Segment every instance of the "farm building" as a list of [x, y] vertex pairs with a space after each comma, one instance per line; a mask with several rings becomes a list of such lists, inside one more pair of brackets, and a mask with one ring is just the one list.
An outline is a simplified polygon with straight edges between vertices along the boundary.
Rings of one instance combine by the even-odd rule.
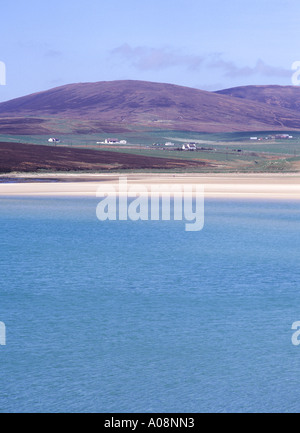
[[192, 151], [197, 150], [196, 144], [194, 143], [184, 143], [181, 148], [183, 150], [188, 151]]

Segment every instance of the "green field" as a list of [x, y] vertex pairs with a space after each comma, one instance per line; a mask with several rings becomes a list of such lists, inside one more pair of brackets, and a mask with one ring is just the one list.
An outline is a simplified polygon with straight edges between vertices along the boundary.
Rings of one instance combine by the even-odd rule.
[[[250, 140], [250, 136], [265, 137], [269, 135], [281, 134], [282, 132], [266, 131], [227, 133], [200, 133], [181, 131], [147, 130], [143, 130], [136, 132], [109, 134], [52, 134], [61, 140], [57, 146], [66, 146], [76, 148], [86, 148], [104, 150], [165, 158], [205, 160], [216, 166], [208, 171], [223, 172], [231, 171], [248, 172], [275, 172], [298, 171], [297, 164], [300, 160], [300, 132], [286, 132], [294, 137], [289, 139]], [[0, 141], [7, 142], [38, 144], [47, 146], [53, 144], [48, 142], [49, 135], [9, 135], [1, 134]], [[105, 145], [96, 143], [110, 137], [128, 141], [126, 145]], [[196, 142], [198, 151], [185, 151], [179, 150], [184, 142]], [[166, 141], [174, 142], [174, 146], [170, 147], [163, 146]], [[160, 146], [153, 146], [153, 143], [160, 143]], [[207, 172], [207, 168], [202, 170]]]

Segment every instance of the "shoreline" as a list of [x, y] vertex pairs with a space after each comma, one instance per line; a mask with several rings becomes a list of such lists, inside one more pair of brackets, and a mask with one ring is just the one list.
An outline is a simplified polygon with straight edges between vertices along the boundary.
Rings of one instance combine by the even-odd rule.
[[[45, 173], [41, 174], [29, 173], [20, 174], [1, 175], [0, 179], [12, 179], [12, 183], [0, 182], [0, 196], [4, 197], [63, 196], [83, 196], [96, 197], [96, 193], [99, 186], [103, 188], [110, 186], [118, 187], [119, 179], [126, 178], [127, 184], [134, 192], [134, 186], [143, 187], [148, 191], [156, 188], [160, 185], [166, 185], [167, 189], [172, 186], [175, 194], [180, 192], [184, 185], [192, 187], [192, 195], [196, 196], [196, 187], [204, 186], [204, 198], [279, 199], [300, 200], [300, 173], [274, 174], [264, 173], [260, 174], [246, 173], [203, 174], [145, 173], [127, 173], [93, 174], [89, 173], [75, 174]], [[117, 195], [122, 194], [117, 187]]]

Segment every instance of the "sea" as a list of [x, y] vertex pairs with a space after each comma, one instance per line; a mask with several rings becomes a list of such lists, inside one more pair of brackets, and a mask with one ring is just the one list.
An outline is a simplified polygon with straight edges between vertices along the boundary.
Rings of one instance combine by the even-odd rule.
[[300, 201], [279, 200], [205, 199], [205, 221], [202, 231], [185, 231], [183, 221], [99, 221], [96, 216], [97, 198], [47, 197], [0, 197], [1, 254], [0, 259], [0, 319], [5, 337], [0, 346], [0, 411], [10, 413], [18, 412], [183, 413], [221, 413], [300, 412], [300, 348], [296, 334], [300, 319]]

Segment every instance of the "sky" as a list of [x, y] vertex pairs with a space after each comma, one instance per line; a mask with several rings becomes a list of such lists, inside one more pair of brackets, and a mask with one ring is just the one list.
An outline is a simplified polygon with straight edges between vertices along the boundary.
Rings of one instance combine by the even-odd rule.
[[292, 64], [300, 59], [300, 23], [300, 0], [101, 0], [13, 0], [0, 2], [0, 102], [28, 94], [71, 83], [132, 79], [177, 84], [211, 91], [238, 86], [271, 84], [292, 85]]

